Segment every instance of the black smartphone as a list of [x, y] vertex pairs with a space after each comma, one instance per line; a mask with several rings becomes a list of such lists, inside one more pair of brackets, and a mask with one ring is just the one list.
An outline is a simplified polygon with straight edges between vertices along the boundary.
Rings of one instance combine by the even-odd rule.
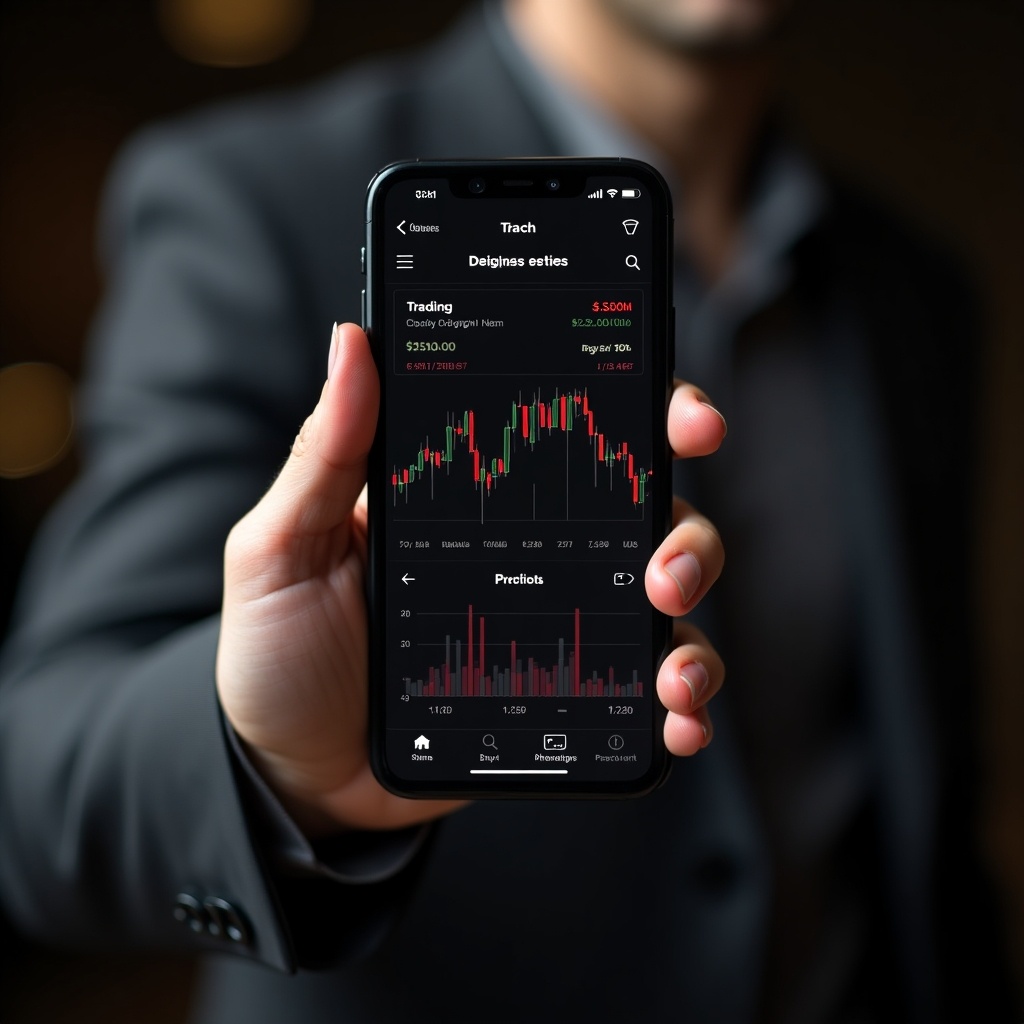
[[381, 377], [381, 411], [368, 471], [371, 753], [375, 773], [387, 789], [405, 796], [582, 797], [644, 794], [660, 783], [669, 769], [654, 681], [669, 639], [669, 622], [650, 605], [644, 588], [645, 565], [670, 528], [671, 476], [665, 417], [672, 379], [671, 200], [661, 175], [644, 162], [617, 158], [402, 162], [376, 174], [368, 191], [365, 321]]

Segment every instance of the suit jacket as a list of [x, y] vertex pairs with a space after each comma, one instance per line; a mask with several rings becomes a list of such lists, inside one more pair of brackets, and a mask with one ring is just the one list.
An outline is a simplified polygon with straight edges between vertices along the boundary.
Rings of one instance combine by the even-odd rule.
[[[64, 944], [151, 946], [237, 955], [214, 957], [198, 1013], [207, 1021], [354, 1020], [746, 1021], [756, 1015], [771, 894], [770, 869], [725, 706], [716, 710], [716, 741], [647, 799], [628, 802], [480, 803], [440, 824], [410, 867], [366, 885], [282, 869], [268, 853], [267, 831], [224, 733], [213, 681], [226, 532], [267, 488], [323, 381], [329, 325], [358, 317], [364, 191], [374, 170], [402, 157], [545, 154], [556, 148], [496, 54], [475, 12], [436, 45], [400, 60], [373, 63], [291, 95], [264, 98], [151, 129], [130, 145], [111, 181], [104, 228], [110, 287], [95, 327], [82, 398], [83, 474], [44, 528], [31, 561], [0, 687], [0, 893], [15, 919], [29, 932]], [[837, 190], [833, 212], [804, 247], [802, 289], [825, 329], [850, 311], [857, 348], [878, 381], [879, 430], [900, 488], [890, 507], [914, 607], [930, 638], [963, 636], [970, 436], [946, 412], [973, 394], [964, 293], [949, 269], [870, 206]], [[967, 948], [990, 935], [971, 849], [970, 759], [962, 720], [970, 654], [958, 644], [929, 650], [923, 689], [878, 702], [869, 727], [877, 761], [886, 904], [904, 994], [921, 1020], [973, 1000], [985, 968]], [[966, 912], [979, 928], [961, 943], [947, 923]], [[907, 754], [900, 715], [927, 736]]]

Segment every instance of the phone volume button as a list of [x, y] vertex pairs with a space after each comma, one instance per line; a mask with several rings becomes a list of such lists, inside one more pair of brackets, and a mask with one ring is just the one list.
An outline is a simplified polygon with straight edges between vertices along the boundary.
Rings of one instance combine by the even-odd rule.
[[366, 292], [363, 288], [361, 291], [361, 325], [365, 330], [367, 326]]
[[675, 372], [675, 355], [677, 343], [676, 322], [676, 308], [673, 304], [670, 308], [669, 333], [669, 343], [667, 355], [668, 359], [668, 375], [670, 384]]
[[364, 277], [366, 273], [366, 247], [362, 245], [360, 252], [360, 272]]

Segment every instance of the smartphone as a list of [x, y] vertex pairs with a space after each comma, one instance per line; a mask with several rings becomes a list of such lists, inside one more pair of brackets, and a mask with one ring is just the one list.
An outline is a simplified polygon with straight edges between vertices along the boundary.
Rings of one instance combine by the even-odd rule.
[[409, 797], [605, 797], [643, 794], [662, 782], [669, 768], [654, 681], [669, 640], [669, 623], [647, 600], [643, 581], [647, 562], [670, 528], [671, 480], [666, 415], [672, 377], [671, 198], [661, 175], [645, 162], [615, 158], [401, 162], [379, 171], [368, 189], [364, 318], [381, 378], [381, 408], [368, 471], [371, 759], [378, 778], [390, 791]]

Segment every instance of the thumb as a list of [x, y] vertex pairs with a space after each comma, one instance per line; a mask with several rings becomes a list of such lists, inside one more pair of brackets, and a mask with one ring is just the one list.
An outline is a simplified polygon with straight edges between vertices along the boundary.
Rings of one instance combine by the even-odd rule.
[[379, 379], [365, 332], [353, 323], [334, 324], [326, 381], [317, 406], [303, 424], [280, 474], [254, 511], [260, 527], [281, 539], [310, 537], [330, 531], [348, 519], [366, 479], [366, 460], [375, 433], [379, 404]]

